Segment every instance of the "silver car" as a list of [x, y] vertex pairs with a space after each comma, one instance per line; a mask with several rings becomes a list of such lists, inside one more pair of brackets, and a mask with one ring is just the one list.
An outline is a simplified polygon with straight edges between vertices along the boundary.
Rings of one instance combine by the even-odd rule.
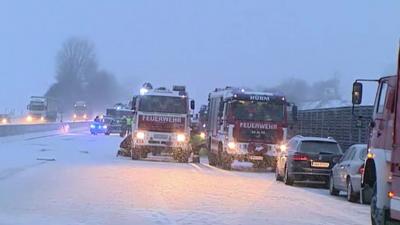
[[364, 162], [367, 156], [367, 145], [361, 144], [351, 145], [339, 161], [333, 168], [330, 177], [329, 190], [331, 195], [339, 195], [339, 191], [343, 191], [347, 192], [347, 200], [351, 202], [355, 202], [359, 201], [360, 192], [361, 186], [361, 176], [363, 172], [364, 168]]

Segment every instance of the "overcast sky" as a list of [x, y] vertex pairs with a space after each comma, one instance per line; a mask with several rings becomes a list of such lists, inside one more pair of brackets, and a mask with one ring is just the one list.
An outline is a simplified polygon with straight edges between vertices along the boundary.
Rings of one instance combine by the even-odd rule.
[[136, 95], [139, 84], [149, 81], [156, 85], [186, 84], [195, 99], [202, 103], [206, 102], [207, 93], [214, 88], [228, 85], [253, 87], [262, 86], [272, 86], [287, 78], [294, 77], [304, 78], [310, 82], [329, 78], [336, 74], [341, 77], [341, 88], [344, 97], [349, 97], [351, 84], [355, 78], [366, 77], [374, 78], [385, 73], [394, 73], [398, 43], [400, 36], [400, 0], [377, 1], [371, 0], [299, 1], [237, 0], [159, 1], [145, 0], [141, 1], [57, 0], [0, 0], [0, 75], [1, 79], [0, 100], [0, 112], [7, 108], [24, 109], [30, 95], [42, 95], [54, 81], [56, 53], [67, 38], [76, 36], [92, 40], [96, 45], [100, 66], [114, 73], [122, 83], [129, 86]]

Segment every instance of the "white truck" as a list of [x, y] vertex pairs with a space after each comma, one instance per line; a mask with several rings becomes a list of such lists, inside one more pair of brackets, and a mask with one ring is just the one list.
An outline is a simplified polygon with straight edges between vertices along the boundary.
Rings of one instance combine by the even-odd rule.
[[57, 119], [59, 110], [57, 101], [53, 98], [41, 96], [31, 96], [29, 104], [27, 106], [28, 114], [26, 117], [26, 121], [29, 122], [55, 122]]
[[140, 96], [134, 97], [132, 109], [135, 111], [132, 130], [131, 158], [135, 160], [147, 157], [149, 153], [156, 155], [168, 155], [173, 157], [177, 162], [188, 162], [192, 151], [190, 144], [190, 126], [191, 112], [194, 108], [194, 100], [189, 101], [189, 97], [184, 86], [174, 86], [172, 90], [161, 87], [154, 90], [150, 84], [146, 87], [141, 89]]

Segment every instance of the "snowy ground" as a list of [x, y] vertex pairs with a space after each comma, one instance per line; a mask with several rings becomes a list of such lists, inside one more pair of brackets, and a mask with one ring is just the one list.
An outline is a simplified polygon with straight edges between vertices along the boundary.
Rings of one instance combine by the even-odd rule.
[[134, 161], [128, 159], [115, 157], [118, 145], [121, 140], [118, 136], [91, 136], [86, 132], [78, 131], [68, 134], [46, 133], [4, 138], [0, 138], [0, 225], [26, 225], [30, 224], [51, 225], [92, 225], [113, 224], [117, 225], [148, 224], [162, 225], [167, 224], [218, 224], [307, 225], [369, 225], [369, 207], [346, 202], [344, 197], [330, 197], [327, 190], [301, 187], [290, 187], [275, 181], [273, 174], [224, 171], [204, 164], [186, 164]]

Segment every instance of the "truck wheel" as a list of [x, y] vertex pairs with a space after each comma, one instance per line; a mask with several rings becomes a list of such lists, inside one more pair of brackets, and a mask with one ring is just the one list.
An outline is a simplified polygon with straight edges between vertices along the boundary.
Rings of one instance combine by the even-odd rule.
[[377, 187], [376, 182], [374, 185], [372, 198], [371, 199], [371, 219], [372, 225], [386, 225], [388, 224], [386, 218], [385, 212], [383, 209], [379, 209], [377, 206]]
[[275, 175], [276, 181], [282, 181], [283, 180], [281, 175], [279, 174], [279, 170], [277, 166], [275, 169]]
[[363, 186], [360, 191], [360, 203], [363, 204], [369, 204], [371, 203], [371, 199], [372, 197], [373, 191], [369, 185], [367, 184], [366, 183], [364, 188]]
[[216, 156], [213, 152], [209, 151], [208, 154], [209, 165], [212, 166], [216, 166]]
[[222, 155], [221, 160], [222, 158], [222, 168], [226, 170], [231, 170], [231, 166], [232, 162], [233, 161], [232, 156], [231, 157], [228, 153], [224, 152], [220, 155]]
[[132, 160], [139, 160], [140, 158], [140, 150], [135, 148], [132, 148], [131, 151], [131, 156]]
[[349, 177], [347, 180], [347, 200], [350, 202], [356, 202], [358, 200], [358, 196], [360, 196], [356, 194], [358, 193], [354, 193], [352, 185], [351, 180]]
[[178, 148], [174, 150], [173, 155], [174, 160], [175, 160], [180, 163], [188, 163], [189, 159], [188, 152], [181, 148]]
[[285, 170], [285, 174], [283, 180], [286, 185], [288, 185], [292, 186], [294, 182], [294, 181], [289, 175], [288, 169], [286, 165]]

